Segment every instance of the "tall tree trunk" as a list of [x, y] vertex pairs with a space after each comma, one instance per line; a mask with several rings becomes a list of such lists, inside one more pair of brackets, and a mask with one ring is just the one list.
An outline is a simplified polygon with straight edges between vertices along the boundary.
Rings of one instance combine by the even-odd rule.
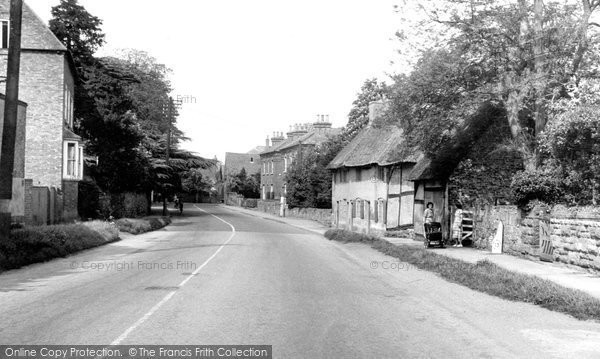
[[543, 29], [544, 7], [543, 0], [534, 0], [534, 24], [533, 28], [534, 32], [534, 63], [536, 79], [535, 80], [535, 107], [534, 111], [535, 131], [535, 135], [537, 136], [542, 132], [545, 127], [547, 117], [545, 112], [544, 99], [546, 87], [546, 70], [545, 66], [546, 62], [546, 55], [544, 51], [543, 36], [544, 38]]
[[583, 13], [578, 31], [578, 44], [576, 52], [573, 60], [571, 72], [571, 76], [575, 75], [579, 69], [584, 55], [588, 48], [587, 29], [589, 25], [589, 20], [593, 11], [597, 8], [599, 4], [599, 0], [582, 0]]

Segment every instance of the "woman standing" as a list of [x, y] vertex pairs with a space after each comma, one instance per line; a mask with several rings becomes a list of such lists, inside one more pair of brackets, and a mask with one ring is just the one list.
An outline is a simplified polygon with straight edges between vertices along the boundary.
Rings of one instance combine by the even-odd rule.
[[428, 224], [433, 222], [434, 218], [434, 212], [433, 208], [434, 206], [432, 202], [428, 202], [425, 210], [423, 215], [424, 219], [424, 223]]
[[454, 213], [454, 220], [452, 226], [452, 238], [454, 242], [454, 247], [462, 247], [461, 240], [461, 228], [463, 216], [462, 204], [456, 204], [456, 209]]

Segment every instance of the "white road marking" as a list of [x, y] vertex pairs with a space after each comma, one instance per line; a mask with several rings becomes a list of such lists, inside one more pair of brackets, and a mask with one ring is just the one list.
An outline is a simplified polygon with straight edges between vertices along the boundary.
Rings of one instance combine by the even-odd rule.
[[[145, 314], [126, 330], [116, 339], [110, 344], [111, 346], [118, 345], [127, 338], [129, 334], [137, 328], [153, 315], [158, 309], [174, 296], [177, 291], [171, 291], [156, 304]], [[193, 277], [197, 275], [201, 269], [207, 265], [233, 238], [235, 235], [236, 231], [234, 226], [221, 218], [194, 205], [194, 207], [214, 217], [228, 225], [231, 229], [231, 234], [227, 241], [224, 242], [209, 258], [192, 273], [183, 280], [178, 286], [181, 288]]]

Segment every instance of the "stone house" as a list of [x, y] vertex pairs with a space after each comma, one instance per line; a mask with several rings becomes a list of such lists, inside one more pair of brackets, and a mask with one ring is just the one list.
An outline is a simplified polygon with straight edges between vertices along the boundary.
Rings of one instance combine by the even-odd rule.
[[[11, 222], [21, 224], [25, 223], [25, 168], [26, 116], [27, 104], [19, 100], [18, 108], [16, 133], [13, 177], [12, 190], [12, 198], [9, 205], [9, 209], [11, 214]], [[0, 93], [0, 145], [2, 140], [4, 113], [5, 96]]]
[[374, 232], [385, 232], [387, 229], [412, 225], [415, 210], [414, 191], [414, 184], [407, 179], [413, 167], [422, 155], [418, 150], [408, 147], [403, 131], [395, 125], [378, 125], [373, 123], [386, 105], [382, 102], [374, 102], [369, 105], [369, 124], [348, 145], [343, 148], [328, 166], [332, 171], [332, 197], [333, 223], [335, 227], [369, 233]]
[[267, 147], [264, 151], [260, 153], [261, 169], [261, 200], [279, 200], [287, 195], [287, 186], [286, 173], [293, 162], [304, 152], [326, 141], [341, 132], [341, 128], [332, 128], [327, 116], [323, 115], [318, 115], [317, 122], [306, 124], [297, 124], [291, 127], [285, 138], [282, 132], [274, 132], [270, 145], [268, 137], [266, 143]]
[[[19, 97], [28, 104], [27, 111], [24, 175], [28, 194], [32, 186], [52, 188], [51, 193], [56, 193], [54, 222], [72, 220], [78, 217], [77, 209], [78, 183], [83, 178], [83, 144], [81, 138], [73, 133], [74, 86], [77, 79], [77, 73], [71, 56], [68, 51], [30, 7], [23, 5]], [[10, 5], [10, 0], [0, 0], [0, 73], [6, 73], [8, 46], [8, 24]], [[26, 209], [26, 222], [31, 222], [31, 213]]]

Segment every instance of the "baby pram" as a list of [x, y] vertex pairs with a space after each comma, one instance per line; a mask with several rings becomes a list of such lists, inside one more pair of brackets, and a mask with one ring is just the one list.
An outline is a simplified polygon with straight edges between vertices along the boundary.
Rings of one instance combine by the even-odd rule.
[[444, 248], [444, 243], [442, 233], [441, 223], [437, 222], [433, 222], [429, 223], [424, 223], [424, 236], [425, 234], [424, 244], [425, 248], [429, 248], [430, 246], [436, 244], [440, 246], [438, 247]]

